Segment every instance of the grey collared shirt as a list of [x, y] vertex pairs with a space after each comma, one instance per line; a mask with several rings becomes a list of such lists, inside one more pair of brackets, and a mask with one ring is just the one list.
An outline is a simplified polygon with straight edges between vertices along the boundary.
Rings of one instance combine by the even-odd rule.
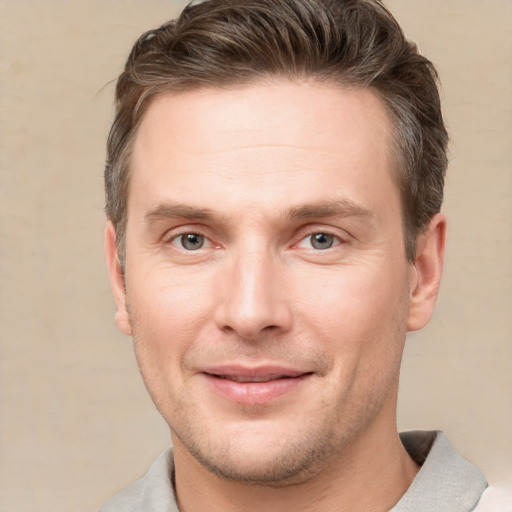
[[[478, 468], [471, 464], [458, 454], [442, 432], [414, 431], [400, 434], [402, 442], [410, 455], [421, 467], [410, 487], [390, 512], [469, 512], [474, 509], [487, 485], [485, 478]], [[174, 465], [172, 449], [168, 449], [157, 458], [148, 471], [142, 478], [121, 492], [101, 508], [100, 512], [179, 512], [172, 484]]]

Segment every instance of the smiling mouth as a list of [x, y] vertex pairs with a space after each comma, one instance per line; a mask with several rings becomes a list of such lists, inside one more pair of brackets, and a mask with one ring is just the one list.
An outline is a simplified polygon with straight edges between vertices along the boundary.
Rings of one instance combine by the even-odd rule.
[[286, 369], [249, 369], [236, 367], [228, 368], [209, 369], [203, 373], [215, 394], [233, 403], [244, 405], [259, 406], [270, 403], [281, 397], [298, 391], [313, 374], [313, 372], [304, 372]]
[[305, 374], [291, 375], [273, 375], [251, 376], [230, 375], [226, 375], [210, 374], [208, 373], [206, 374], [216, 378], [242, 383], [263, 383], [277, 380], [286, 379], [292, 379], [303, 375]]

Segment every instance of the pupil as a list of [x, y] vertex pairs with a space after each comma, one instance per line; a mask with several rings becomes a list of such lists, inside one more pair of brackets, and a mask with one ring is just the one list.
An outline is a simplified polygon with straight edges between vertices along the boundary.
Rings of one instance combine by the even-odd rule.
[[189, 233], [189, 234], [182, 235], [181, 240], [184, 248], [190, 250], [196, 250], [201, 248], [204, 244], [204, 237], [201, 235]]
[[312, 246], [317, 249], [329, 249], [333, 244], [333, 236], [329, 234], [323, 233], [318, 233], [312, 236]]

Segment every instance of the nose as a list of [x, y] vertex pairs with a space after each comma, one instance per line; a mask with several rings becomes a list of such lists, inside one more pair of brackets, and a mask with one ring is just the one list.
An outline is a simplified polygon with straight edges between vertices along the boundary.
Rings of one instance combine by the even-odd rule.
[[233, 332], [243, 339], [255, 341], [270, 333], [281, 334], [288, 331], [292, 324], [292, 313], [290, 307], [290, 298], [286, 296], [285, 276], [279, 258], [264, 250], [253, 250], [255, 251], [238, 252], [231, 263], [227, 266], [219, 284], [219, 293], [216, 311], [216, 325], [225, 332]]

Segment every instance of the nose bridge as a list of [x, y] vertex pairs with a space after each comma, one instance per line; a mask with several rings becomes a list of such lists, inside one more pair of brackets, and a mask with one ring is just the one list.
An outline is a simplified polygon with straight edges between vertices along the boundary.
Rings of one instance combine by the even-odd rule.
[[260, 240], [255, 239], [240, 245], [232, 255], [231, 262], [224, 289], [224, 295], [220, 301], [218, 321], [221, 328], [235, 331], [242, 337], [246, 339], [256, 339], [263, 331], [274, 330], [287, 330], [290, 324], [291, 316], [285, 299], [282, 263], [279, 257], [266, 245]]

